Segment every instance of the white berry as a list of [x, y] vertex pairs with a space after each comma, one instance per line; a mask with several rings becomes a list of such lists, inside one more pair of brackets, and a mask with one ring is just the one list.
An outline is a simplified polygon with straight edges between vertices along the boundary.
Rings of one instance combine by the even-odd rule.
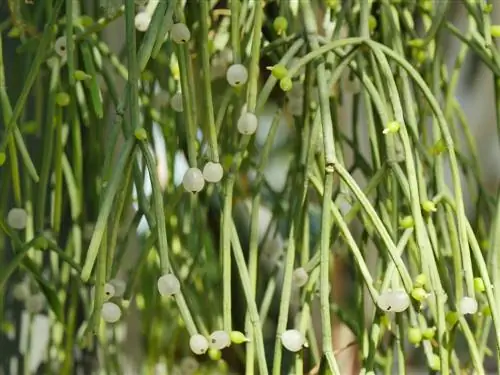
[[189, 375], [193, 374], [198, 370], [199, 366], [199, 365], [198, 361], [194, 358], [190, 356], [187, 356], [182, 359], [180, 363], [180, 371], [182, 374]]
[[134, 23], [137, 30], [143, 32], [145, 32], [148, 28], [150, 24], [151, 20], [151, 16], [146, 11], [142, 11], [142, 12], [137, 13], [134, 19]]
[[201, 355], [205, 353], [208, 349], [209, 345], [208, 341], [203, 335], [199, 334], [195, 334], [190, 337], [190, 339], [189, 344], [190, 348], [194, 354]]
[[13, 297], [17, 300], [21, 301], [26, 299], [30, 294], [30, 292], [29, 285], [25, 282], [21, 282], [14, 285], [12, 293], [13, 293]]
[[67, 41], [65, 36], [62, 36], [57, 39], [56, 39], [54, 47], [56, 53], [61, 57], [66, 57], [67, 53]]
[[104, 296], [106, 300], [107, 300], [115, 296], [116, 293], [114, 285], [113, 285], [110, 283], [106, 283], [104, 286]]
[[242, 85], [246, 83], [248, 79], [248, 72], [245, 66], [241, 64], [232, 64], [228, 69], [226, 73], [226, 78], [228, 82], [231, 86], [236, 87]]
[[302, 349], [305, 342], [305, 337], [300, 331], [293, 329], [284, 332], [281, 336], [282, 345], [288, 350], [292, 352], [297, 352]]
[[203, 176], [207, 182], [215, 183], [219, 182], [222, 178], [223, 174], [223, 169], [221, 163], [207, 162], [204, 167], [203, 170]]
[[464, 315], [467, 314], [475, 314], [478, 310], [478, 303], [475, 298], [469, 297], [464, 297], [460, 300], [459, 304], [458, 309], [460, 313]]
[[379, 297], [377, 303], [380, 309], [389, 312], [403, 312], [409, 307], [410, 303], [410, 299], [408, 295], [405, 291], [401, 290], [394, 291], [387, 291], [382, 293]]
[[240, 133], [245, 135], [249, 135], [254, 134], [257, 129], [258, 125], [258, 120], [256, 115], [250, 112], [244, 112], [240, 117], [238, 120], [237, 124], [237, 128]]
[[177, 92], [172, 98], [171, 97], [170, 104], [173, 110], [177, 112], [182, 112], [183, 110], [183, 102], [182, 93], [180, 92]]
[[36, 293], [27, 297], [25, 301], [25, 306], [28, 312], [33, 313], [37, 313], [41, 311], [44, 307], [45, 303], [45, 297], [44, 295], [40, 293]]
[[170, 273], [164, 275], [159, 278], [157, 282], [157, 286], [159, 293], [163, 296], [170, 296], [179, 293], [180, 289], [180, 283], [178, 279], [174, 274]]
[[102, 304], [101, 315], [104, 321], [108, 323], [114, 323], [118, 321], [120, 319], [121, 315], [121, 310], [119, 306], [114, 303], [110, 302], [106, 302]]
[[109, 284], [113, 286], [114, 288], [114, 296], [117, 297], [122, 297], [124, 294], [126, 289], [126, 285], [125, 281], [118, 279], [114, 279], [109, 281]]
[[185, 43], [189, 41], [191, 37], [191, 34], [189, 28], [183, 23], [177, 23], [172, 26], [171, 31], [171, 36], [172, 40], [176, 43], [181, 44]]
[[27, 220], [27, 214], [25, 210], [21, 208], [12, 208], [8, 213], [7, 217], [7, 221], [8, 225], [14, 229], [21, 230], [25, 228]]
[[229, 346], [231, 342], [230, 336], [227, 332], [220, 330], [216, 331], [214, 331], [210, 336], [210, 347], [214, 349], [220, 350], [224, 348]]
[[188, 168], [183, 178], [183, 185], [185, 189], [189, 192], [197, 193], [203, 189], [205, 182], [202, 172], [197, 168]]
[[300, 287], [304, 286], [307, 282], [309, 277], [307, 272], [303, 267], [299, 267], [293, 271], [292, 280], [294, 286]]

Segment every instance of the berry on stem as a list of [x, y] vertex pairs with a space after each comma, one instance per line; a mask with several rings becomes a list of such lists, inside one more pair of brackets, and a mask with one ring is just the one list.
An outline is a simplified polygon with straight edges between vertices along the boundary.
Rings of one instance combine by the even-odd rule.
[[258, 125], [258, 120], [256, 115], [250, 112], [244, 112], [240, 117], [238, 120], [237, 124], [237, 128], [240, 133], [246, 135], [250, 135], [254, 134], [257, 129]]
[[205, 184], [205, 180], [202, 173], [198, 168], [193, 167], [188, 169], [184, 175], [183, 180], [183, 185], [185, 189], [189, 192], [196, 193], [202, 190]]
[[391, 312], [395, 312], [397, 313], [405, 311], [410, 305], [410, 299], [408, 295], [405, 291], [401, 290], [396, 290], [394, 291], [388, 291], [381, 293], [378, 299], [377, 304], [382, 311]]
[[25, 228], [26, 226], [27, 218], [27, 214], [25, 210], [21, 208], [13, 208], [8, 212], [7, 217], [7, 224], [12, 228], [17, 230], [21, 230]]
[[299, 331], [295, 329], [291, 329], [284, 332], [281, 336], [282, 345], [288, 350], [292, 352], [297, 352], [301, 350], [305, 343], [305, 338], [303, 334]]
[[211, 333], [210, 338], [210, 348], [220, 350], [227, 347], [231, 345], [231, 340], [230, 335], [226, 332], [222, 330], [218, 330]]
[[108, 323], [115, 323], [120, 319], [121, 315], [121, 310], [119, 306], [112, 302], [105, 302], [102, 306], [101, 311], [101, 315], [104, 321]]
[[190, 337], [189, 344], [190, 348], [193, 353], [197, 355], [201, 355], [206, 353], [209, 347], [209, 343], [208, 341], [203, 335], [199, 334], [195, 334]]
[[236, 87], [243, 85], [247, 82], [248, 78], [248, 73], [247, 69], [244, 65], [240, 64], [232, 64], [228, 69], [226, 73], [226, 77], [227, 81], [231, 86]]
[[212, 162], [208, 161], [205, 165], [203, 169], [203, 176], [207, 182], [216, 183], [217, 183], [222, 179], [223, 175], [223, 169], [221, 164], [220, 163]]
[[163, 296], [171, 296], [180, 292], [180, 283], [177, 277], [171, 273], [164, 275], [159, 278], [157, 282], [157, 286], [159, 293]]
[[191, 34], [189, 28], [183, 23], [177, 23], [172, 26], [170, 33], [171, 31], [171, 37], [174, 42], [179, 44], [183, 44], [189, 41], [191, 37]]

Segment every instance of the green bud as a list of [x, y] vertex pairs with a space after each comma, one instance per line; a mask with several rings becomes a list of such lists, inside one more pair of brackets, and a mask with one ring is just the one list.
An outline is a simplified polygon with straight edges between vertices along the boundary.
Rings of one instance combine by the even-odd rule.
[[408, 229], [414, 227], [414, 220], [412, 216], [408, 215], [401, 219], [400, 219], [399, 223], [401, 228]]
[[6, 159], [6, 154], [4, 152], [0, 152], [0, 166], [1, 166], [5, 163]]
[[490, 28], [490, 33], [492, 37], [496, 38], [500, 37], [500, 25], [492, 25]]
[[83, 15], [85, 16], [81, 16], [79, 20], [81, 25], [84, 27], [88, 27], [92, 25], [93, 25], [94, 21], [93, 21], [92, 17], [91, 17], [87, 15]]
[[417, 276], [415, 279], [415, 287], [417, 287], [424, 288], [427, 282], [427, 276], [424, 274], [422, 273], [418, 275]]
[[290, 77], [285, 77], [281, 79], [279, 84], [281, 89], [285, 92], [287, 92], [291, 90], [293, 86], [293, 83]]
[[424, 40], [419, 38], [415, 39], [413, 39], [408, 42], [408, 46], [416, 48], [420, 48], [424, 46]]
[[453, 311], [449, 311], [446, 315], [446, 321], [450, 326], [454, 326], [457, 323], [458, 319], [458, 313]]
[[429, 213], [434, 212], [438, 211], [437, 210], [436, 206], [434, 202], [430, 200], [429, 200], [422, 202], [422, 208], [425, 212]]
[[424, 330], [422, 333], [423, 338], [428, 340], [432, 339], [435, 335], [436, 331], [436, 327], [429, 327], [425, 329]]
[[13, 26], [15, 27], [10, 28], [12, 29], [7, 33], [8, 37], [12, 38], [16, 38], [20, 37], [21, 33], [21, 30], [17, 27]]
[[271, 67], [267, 67], [267, 69], [271, 71], [272, 76], [279, 80], [286, 78], [288, 74], [288, 70], [287, 69], [284, 65], [280, 64], [278, 64]]
[[444, 139], [440, 139], [432, 146], [431, 153], [434, 155], [438, 155], [444, 152], [447, 148]]
[[62, 107], [69, 105], [70, 101], [70, 97], [68, 93], [64, 92], [59, 92], [58, 94], [57, 92], [55, 99], [57, 104]]
[[370, 15], [368, 20], [368, 24], [370, 32], [373, 32], [377, 27], [378, 23], [376, 18], [372, 15]]
[[401, 124], [400, 123], [396, 121], [393, 121], [388, 124], [387, 125], [383, 132], [383, 134], [387, 134], [391, 133], [393, 134], [398, 132], [401, 126]]
[[484, 282], [482, 278], [477, 277], [475, 278], [474, 279], [474, 288], [477, 292], [481, 293], [485, 291], [485, 286]]
[[146, 129], [142, 128], [144, 127], [140, 127], [136, 129], [135, 128], [134, 134], [135, 138], [140, 141], [143, 141], [147, 140], [148, 137]]
[[208, 355], [211, 360], [216, 361], [220, 360], [222, 356], [221, 351], [217, 349], [211, 348], [208, 351]]
[[492, 12], [493, 8], [493, 4], [484, 4], [483, 9], [484, 13], [486, 14], [490, 14]]
[[232, 331], [230, 334], [230, 338], [232, 343], [237, 344], [241, 344], [249, 341], [249, 340], [242, 332], [238, 331]]
[[410, 327], [408, 331], [408, 339], [411, 344], [418, 345], [422, 340], [422, 331], [417, 327]]
[[433, 354], [430, 361], [429, 365], [432, 370], [435, 371], [439, 371], [440, 369], [440, 359], [438, 355], [434, 354]]
[[273, 25], [274, 29], [278, 35], [280, 35], [286, 31], [288, 27], [288, 22], [286, 18], [282, 16], [278, 16], [280, 17], [275, 18], [273, 22]]
[[427, 298], [428, 297], [428, 293], [421, 287], [415, 287], [411, 292], [411, 297], [417, 301], [421, 302]]
[[49, 245], [48, 240], [44, 237], [40, 237], [35, 240], [33, 244], [35, 248], [41, 249], [43, 250], [47, 249]]
[[87, 80], [92, 78], [92, 76], [88, 74], [81, 70], [76, 70], [74, 73], [74, 78], [79, 81], [82, 81]]

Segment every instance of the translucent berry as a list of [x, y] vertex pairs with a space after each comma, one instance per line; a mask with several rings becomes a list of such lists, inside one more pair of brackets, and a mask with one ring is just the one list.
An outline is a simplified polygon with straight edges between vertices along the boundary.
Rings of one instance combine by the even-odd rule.
[[183, 185], [185, 189], [189, 192], [197, 193], [202, 190], [205, 184], [205, 180], [201, 171], [197, 168], [192, 167], [188, 169], [185, 173], [183, 179]]
[[475, 314], [478, 310], [478, 302], [474, 298], [465, 296], [461, 299], [459, 303], [458, 310], [460, 313], [464, 315], [469, 314]]
[[203, 170], [203, 176], [207, 182], [216, 183], [220, 181], [222, 179], [223, 175], [223, 169], [221, 164], [219, 163], [211, 162], [207, 162], [204, 167]]
[[230, 334], [230, 338], [232, 343], [236, 344], [240, 344], [246, 342], [250, 341], [249, 340], [242, 332], [238, 331], [232, 331]]
[[410, 327], [408, 330], [408, 339], [410, 343], [415, 345], [419, 344], [422, 340], [422, 331], [417, 327]]
[[26, 300], [26, 298], [28, 298], [30, 294], [30, 290], [29, 285], [25, 282], [22, 282], [15, 284], [12, 291], [14, 299], [21, 301]]
[[28, 312], [31, 313], [37, 313], [41, 311], [44, 308], [45, 304], [45, 296], [41, 293], [37, 293], [27, 297], [25, 300], [25, 306]]
[[62, 36], [56, 39], [54, 47], [56, 54], [60, 56], [61, 57], [66, 57], [67, 53], [67, 41], [65, 36]]
[[146, 11], [142, 11], [138, 13], [137, 13], [134, 19], [135, 28], [139, 31], [141, 32], [145, 32], [148, 28], [150, 24], [151, 20], [151, 16]]
[[121, 315], [121, 310], [119, 306], [112, 302], [106, 302], [102, 304], [101, 312], [101, 316], [105, 322], [110, 323], [114, 323], [118, 321], [120, 319]]
[[118, 279], [114, 279], [109, 281], [109, 284], [113, 286], [114, 288], [115, 293], [114, 296], [117, 297], [122, 297], [124, 294], [126, 289], [126, 285], [125, 281]]
[[115, 287], [110, 283], [106, 283], [104, 286], [104, 296], [106, 300], [108, 300], [116, 295]]
[[157, 284], [158, 289], [159, 293], [163, 296], [170, 296], [179, 293], [180, 289], [180, 283], [178, 279], [174, 274], [170, 273], [162, 276], [158, 279]]
[[226, 332], [222, 330], [212, 332], [209, 339], [210, 341], [210, 348], [221, 350], [231, 345], [231, 340], [230, 335]]
[[25, 210], [21, 208], [13, 208], [8, 212], [7, 219], [7, 223], [10, 227], [14, 229], [21, 230], [25, 228], [27, 220], [27, 214]]
[[144, 127], [140, 127], [136, 129], [135, 128], [134, 135], [137, 140], [144, 141], [148, 138], [146, 129], [142, 128]]
[[174, 94], [170, 101], [170, 104], [173, 110], [177, 112], [182, 112], [183, 110], [183, 100], [181, 91]]
[[287, 30], [288, 26], [288, 22], [286, 18], [282, 16], [278, 16], [280, 17], [275, 18], [273, 22], [273, 27], [277, 34], [280, 35]]
[[198, 369], [199, 365], [198, 361], [194, 358], [190, 356], [188, 356], [183, 358], [180, 362], [180, 369], [183, 374], [188, 375], [194, 374]]
[[305, 337], [300, 331], [293, 329], [284, 332], [281, 336], [282, 345], [288, 350], [292, 352], [297, 352], [303, 348], [305, 341]]
[[174, 42], [179, 44], [183, 44], [189, 41], [191, 37], [191, 34], [189, 28], [183, 23], [177, 23], [172, 26], [171, 31], [171, 37]]
[[294, 286], [300, 287], [304, 286], [307, 283], [309, 276], [307, 272], [303, 267], [299, 267], [293, 271], [292, 280]]
[[387, 312], [403, 312], [409, 307], [410, 303], [410, 299], [408, 295], [405, 291], [401, 290], [394, 291], [387, 291], [382, 293], [379, 297], [377, 303], [380, 309]]
[[190, 339], [189, 344], [190, 348], [194, 354], [199, 355], [205, 354], [209, 347], [209, 345], [208, 341], [203, 335], [199, 334], [195, 334], [190, 337]]
[[258, 125], [258, 120], [256, 115], [250, 112], [244, 112], [240, 117], [238, 120], [237, 124], [237, 128], [240, 133], [246, 135], [250, 135], [254, 134], [257, 129]]
[[236, 87], [240, 86], [246, 83], [248, 79], [248, 72], [245, 66], [241, 64], [232, 64], [228, 69], [226, 73], [226, 77], [227, 81], [231, 86]]

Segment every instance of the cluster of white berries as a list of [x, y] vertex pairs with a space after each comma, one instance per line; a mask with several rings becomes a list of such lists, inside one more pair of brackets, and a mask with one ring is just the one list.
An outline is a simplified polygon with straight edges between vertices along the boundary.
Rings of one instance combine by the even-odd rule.
[[[108, 323], [116, 323], [121, 317], [122, 313], [120, 307], [115, 303], [108, 300], [115, 297], [121, 298], [125, 292], [126, 286], [125, 281], [117, 279], [113, 279], [104, 285], [104, 293], [105, 301], [102, 306], [101, 311], [101, 316], [104, 321]], [[95, 288], [93, 288], [92, 293], [95, 293]]]
[[26, 309], [30, 313], [35, 314], [40, 312], [45, 307], [46, 299], [43, 293], [37, 292], [32, 294], [28, 281], [23, 281], [14, 285], [12, 292], [14, 299], [19, 301], [23, 301]]
[[189, 192], [196, 193], [201, 191], [204, 187], [206, 182], [212, 183], [216, 183], [220, 182], [223, 176], [223, 169], [221, 164], [216, 162], [212, 162], [208, 161], [205, 165], [202, 172], [199, 168], [193, 167], [190, 168], [185, 172], [182, 183], [184, 188]]
[[226, 331], [218, 330], [211, 333], [208, 339], [204, 336], [200, 334], [195, 334], [190, 337], [189, 345], [192, 352], [197, 355], [201, 355], [207, 352], [208, 349], [221, 350], [231, 345], [231, 336]]
[[305, 338], [303, 334], [299, 331], [295, 329], [291, 329], [282, 333], [281, 338], [282, 345], [288, 350], [292, 352], [297, 352], [301, 350], [305, 344]]

